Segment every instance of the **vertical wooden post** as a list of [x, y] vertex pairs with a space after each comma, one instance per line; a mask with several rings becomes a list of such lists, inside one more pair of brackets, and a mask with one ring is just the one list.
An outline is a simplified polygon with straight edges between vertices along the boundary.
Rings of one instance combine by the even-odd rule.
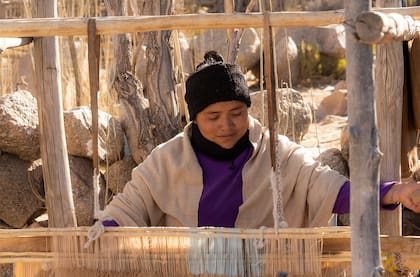
[[93, 166], [94, 170], [98, 170], [99, 166], [98, 149], [98, 103], [99, 81], [99, 55], [100, 43], [99, 36], [96, 35], [96, 23], [95, 19], [89, 19], [88, 22], [87, 33], [88, 31], [88, 48], [89, 70], [90, 99], [91, 104], [92, 124], [92, 154]]
[[263, 35], [264, 53], [264, 63], [265, 79], [265, 83], [267, 94], [267, 112], [268, 124], [270, 135], [270, 141], [271, 163], [273, 168], [275, 168], [276, 158], [275, 156], [276, 150], [277, 127], [278, 120], [277, 113], [276, 87], [274, 74], [273, 47], [272, 28], [269, 21], [269, 11], [266, 10], [264, 13], [264, 31]]
[[350, 168], [351, 190], [350, 212], [351, 224], [352, 276], [380, 276], [384, 273], [381, 267], [379, 236], [379, 202], [378, 191], [380, 154], [378, 148], [378, 138], [376, 124], [374, 98], [374, 90], [372, 74], [373, 68], [373, 54], [371, 45], [365, 45], [357, 42], [354, 36], [354, 24], [352, 24], [359, 13], [370, 10], [371, 6], [370, 1], [351, 0], [345, 2], [345, 20], [350, 23], [346, 25], [346, 53], [347, 67], [346, 76], [348, 88], [348, 101], [350, 156], [349, 164]]
[[99, 82], [100, 48], [100, 36], [96, 34], [96, 20], [91, 18], [88, 21], [87, 27], [88, 39], [89, 80], [90, 92], [91, 112], [92, 126], [91, 130], [92, 138], [92, 150], [93, 172], [93, 180], [94, 202], [94, 211], [93, 211], [95, 218], [97, 218], [100, 210], [99, 197], [99, 161], [98, 150], [99, 146], [98, 139], [99, 141], [98, 126], [98, 104]]
[[280, 182], [280, 165], [276, 158], [276, 154], [278, 145], [278, 121], [276, 88], [274, 62], [274, 48], [272, 27], [270, 22], [271, 4], [271, 0], [264, 4], [264, 12], [263, 44], [264, 52], [264, 81], [267, 93], [267, 114], [270, 139], [270, 147], [271, 163], [275, 177], [275, 181], [272, 185], [273, 195], [273, 207], [274, 227], [276, 230], [281, 227], [283, 228], [287, 226], [284, 220], [283, 210], [282, 189]]
[[[62, 90], [60, 76], [60, 68], [58, 46], [58, 37], [48, 37], [46, 38], [36, 38], [34, 41], [35, 68], [37, 84], [37, 96], [40, 130], [40, 139], [43, 175], [46, 194], [46, 205], [48, 213], [48, 221], [50, 227], [76, 227], [76, 219], [71, 186], [69, 164], [65, 136], [62, 97]], [[32, 2], [34, 17], [57, 17], [57, 5], [56, 0], [40, 0]]]
[[3, 19], [6, 17], [6, 4], [2, 2], [0, 2], [0, 18]]
[[[381, 164], [380, 180], [383, 182], [396, 180], [400, 180], [401, 141], [402, 119], [403, 90], [404, 80], [404, 64], [403, 51], [401, 42], [389, 42], [385, 44], [377, 44], [376, 49], [375, 72], [375, 93], [377, 109], [380, 148], [384, 155]], [[393, 211], [381, 211], [380, 215], [381, 233], [384, 234], [397, 236], [402, 234], [402, 209], [399, 207]], [[401, 7], [401, 0], [377, 1], [377, 5], [382, 3], [387, 3], [386, 7]]]

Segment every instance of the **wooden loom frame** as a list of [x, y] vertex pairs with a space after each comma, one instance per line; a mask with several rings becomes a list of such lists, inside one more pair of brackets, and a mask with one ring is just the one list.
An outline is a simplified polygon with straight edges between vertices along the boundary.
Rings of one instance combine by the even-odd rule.
[[[330, 11], [326, 12], [312, 12], [308, 13], [296, 12], [288, 12], [261, 14], [219, 14], [197, 15], [156, 16], [96, 18], [96, 34], [111, 34], [123, 32], [140, 32], [161, 30], [218, 28], [253, 27], [262, 28], [264, 24], [264, 17], [269, 17], [270, 26], [305, 26], [309, 24], [316, 25], [324, 25], [344, 22], [344, 17], [342, 11]], [[87, 231], [83, 228], [68, 228], [64, 229], [50, 228], [39, 230], [8, 230], [0, 232], [0, 262], [19, 262], [46, 260], [51, 258], [50, 240], [51, 236], [69, 232]], [[86, 19], [71, 18], [67, 19], [47, 18], [39, 18], [35, 19], [24, 19], [0, 20], [0, 35], [8, 37], [20, 37], [82, 35], [86, 35]], [[316, 231], [324, 232], [322, 256], [325, 262], [349, 261], [350, 235], [349, 229], [334, 227], [332, 234], [328, 235], [327, 229], [316, 229]], [[381, 236], [381, 247], [384, 252], [395, 252], [396, 248], [407, 260], [406, 264], [411, 268], [420, 268], [420, 246], [418, 237], [393, 237]], [[386, 9], [385, 12], [397, 12], [405, 15], [409, 15], [420, 18], [420, 8], [405, 8], [403, 9]], [[117, 228], [108, 231], [110, 235], [114, 232], [120, 233], [128, 229]], [[289, 229], [288, 231], [299, 232], [303, 229]], [[129, 230], [132, 231], [141, 231], [141, 228]], [[194, 27], [190, 24], [194, 20]]]
[[[76, 228], [45, 228], [23, 229], [10, 230], [0, 229], [0, 263], [27, 263], [52, 262], [53, 256], [51, 245], [53, 236], [65, 236], [71, 234], [86, 237], [88, 227], [78, 227]], [[272, 229], [264, 229], [212, 228], [223, 234], [228, 234], [244, 238], [260, 238], [266, 236], [270, 236], [287, 237], [291, 235], [296, 236], [303, 236], [306, 234], [317, 234], [322, 241], [322, 254], [321, 259], [322, 263], [332, 266], [336, 263], [351, 262], [351, 255], [350, 242], [351, 238], [350, 227], [318, 227], [316, 228], [289, 228], [276, 230]], [[402, 263], [409, 268], [413, 269], [420, 268], [420, 237], [411, 236], [396, 237], [381, 235], [381, 248], [384, 253], [399, 253], [402, 259]], [[119, 236], [123, 234], [131, 236], [135, 235], [139, 236], [149, 233], [160, 232], [163, 228], [155, 227], [111, 227], [101, 236]], [[206, 231], [206, 228], [195, 228], [169, 227], [168, 230], [174, 234], [189, 232], [197, 232]]]

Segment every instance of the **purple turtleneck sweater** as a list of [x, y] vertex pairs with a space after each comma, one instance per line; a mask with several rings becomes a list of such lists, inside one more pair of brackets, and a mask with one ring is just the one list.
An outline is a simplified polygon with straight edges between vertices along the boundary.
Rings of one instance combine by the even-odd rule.
[[239, 210], [239, 206], [243, 203], [242, 192], [242, 171], [245, 164], [252, 154], [252, 146], [249, 146], [232, 161], [217, 161], [197, 151], [196, 152], [197, 157], [203, 171], [203, 191], [199, 202], [198, 217], [198, 226], [209, 226], [234, 227], [235, 221]]
[[[230, 227], [234, 227], [239, 208], [243, 202], [242, 195], [242, 171], [245, 164], [252, 154], [252, 146], [249, 146], [238, 156], [232, 161], [221, 161], [215, 160], [197, 151], [196, 152], [197, 157], [203, 171], [203, 191], [199, 202], [198, 217], [198, 226]], [[346, 181], [342, 186], [339, 192], [332, 212], [338, 214], [350, 213], [350, 182]], [[394, 182], [380, 183], [380, 203], [387, 191], [393, 186]], [[103, 222], [104, 226], [119, 226], [116, 222], [112, 220]], [[390, 210], [395, 209], [397, 205], [382, 206], [382, 209]]]

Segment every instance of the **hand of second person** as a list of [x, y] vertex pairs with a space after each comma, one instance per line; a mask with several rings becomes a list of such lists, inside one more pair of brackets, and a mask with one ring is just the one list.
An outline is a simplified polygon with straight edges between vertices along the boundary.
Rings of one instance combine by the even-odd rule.
[[420, 213], [420, 182], [409, 181], [407, 182], [403, 182], [395, 184], [393, 188], [389, 191], [391, 203], [392, 202], [394, 203], [399, 202], [405, 207], [417, 213]]

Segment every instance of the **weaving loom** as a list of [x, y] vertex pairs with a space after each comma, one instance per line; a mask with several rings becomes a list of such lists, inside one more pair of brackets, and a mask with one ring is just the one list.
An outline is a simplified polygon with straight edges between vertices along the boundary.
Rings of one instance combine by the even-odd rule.
[[[70, 229], [27, 230], [21, 237], [41, 236], [48, 255], [43, 257], [42, 270], [49, 277], [52, 271], [57, 276], [195, 276], [275, 276], [280, 272], [287, 272], [288, 276], [322, 276], [322, 262], [337, 260], [326, 258], [325, 253], [323, 258], [323, 242], [326, 237], [330, 238], [350, 236], [350, 228], [333, 228], [329, 227], [300, 229], [293, 228], [277, 230], [269, 229], [198, 228], [158, 227], [134, 228], [111, 228], [86, 248], [86, 227]], [[33, 268], [27, 266], [22, 269], [22, 276], [45, 276], [40, 273], [40, 266]], [[35, 256], [33, 252], [24, 254]]]
[[[34, 276], [38, 277], [55, 276], [99, 277], [104, 276], [216, 276], [275, 276], [280, 272], [286, 272], [288, 277], [295, 276], [351, 276], [350, 227], [291, 228], [271, 229], [203, 228], [157, 227], [111, 227], [85, 249], [88, 227], [76, 228], [42, 228], [14, 230], [0, 229], [0, 263], [15, 263], [15, 276]], [[420, 237], [395, 237], [381, 236], [382, 261], [386, 270], [390, 272], [402, 269], [420, 269]]]
[[[85, 249], [87, 227], [60, 229], [55, 228], [18, 230], [0, 230], [0, 263], [15, 263], [15, 276], [65, 276], [91, 277], [102, 276], [231, 276], [275, 276], [280, 272], [285, 272], [290, 276], [351, 276], [350, 227], [294, 228], [281, 229], [277, 231], [273, 229], [191, 228], [163, 227], [150, 227], [142, 228], [120, 227], [110, 228], [89, 246]], [[381, 237], [382, 257], [386, 269], [390, 271], [402, 265], [412, 269], [420, 268], [420, 244], [419, 237]]]
[[[111, 227], [86, 249], [87, 227], [77, 228], [54, 228], [18, 230], [0, 230], [0, 263], [15, 263], [15, 276], [34, 276], [38, 277], [55, 276], [101, 277], [106, 276], [154, 276], [275, 276], [280, 272], [285, 272], [289, 276], [351, 276], [350, 227], [297, 228], [273, 229], [192, 228], [164, 227], [145, 227], [141, 228], [123, 227]], [[382, 259], [386, 270], [392, 271], [399, 267], [414, 269], [420, 268], [420, 237], [391, 237], [381, 236]]]
[[[337, 241], [350, 240], [350, 228], [264, 229], [194, 228], [151, 227], [147, 228], [118, 228], [109, 229], [85, 249], [87, 229], [82, 228], [31, 230], [20, 231], [8, 230], [4, 232], [0, 229], [0, 262], [16, 262], [16, 276], [157, 276], [274, 276], [280, 272], [286, 272], [288, 276], [339, 276], [341, 263], [347, 271], [350, 260], [349, 247], [333, 246]], [[400, 237], [389, 245], [382, 245], [386, 261], [390, 261], [385, 251], [403, 251], [409, 258], [411, 268], [420, 268], [420, 248], [419, 237], [406, 240]], [[281, 205], [273, 205], [276, 211], [282, 211], [281, 201], [276, 201], [282, 194], [274, 190], [274, 202]], [[334, 264], [336, 269], [326, 274], [326, 270]], [[24, 245], [37, 240], [38, 245]], [[8, 241], [12, 238], [18, 238], [18, 242]], [[27, 250], [18, 251], [20, 247]], [[329, 250], [325, 244], [330, 244]], [[93, 92], [99, 91], [94, 87]], [[28, 263], [22, 266], [22, 262]]]

